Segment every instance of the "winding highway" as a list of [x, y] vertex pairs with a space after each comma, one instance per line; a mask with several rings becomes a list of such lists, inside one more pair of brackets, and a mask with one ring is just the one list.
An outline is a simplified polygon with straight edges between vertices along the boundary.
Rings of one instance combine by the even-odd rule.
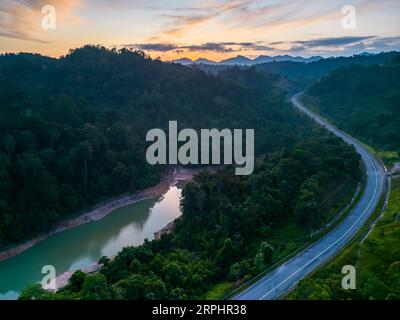
[[329, 123], [305, 107], [299, 100], [302, 93], [298, 93], [292, 97], [292, 102], [294, 106], [333, 133], [355, 147], [356, 151], [360, 154], [365, 166], [367, 179], [365, 189], [358, 201], [346, 218], [341, 222], [332, 230], [316, 242], [305, 249], [293, 258], [270, 272], [259, 280], [254, 284], [235, 296], [233, 299], [238, 300], [270, 300], [277, 299], [294, 287], [299, 281], [325, 263], [336, 254], [342, 250], [349, 242], [353, 236], [365, 223], [374, 211], [385, 189], [386, 177], [385, 169], [365, 147], [358, 141]]

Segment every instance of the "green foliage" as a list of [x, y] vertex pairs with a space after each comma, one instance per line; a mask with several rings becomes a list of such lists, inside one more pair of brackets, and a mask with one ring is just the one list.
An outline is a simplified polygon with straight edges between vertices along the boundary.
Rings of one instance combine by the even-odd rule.
[[[400, 243], [400, 223], [399, 219], [400, 197], [400, 180], [396, 179], [392, 181], [392, 188], [387, 208], [384, 215], [376, 224], [372, 231], [368, 236], [361, 244], [356, 243], [346, 250], [331, 263], [317, 272], [308, 279], [301, 281], [298, 287], [290, 297], [296, 299], [311, 299], [322, 295], [329, 299], [359, 299], [400, 300], [400, 249], [398, 244]], [[343, 290], [341, 287], [342, 276], [341, 269], [345, 264], [356, 265], [356, 272], [357, 286], [356, 290]]]
[[69, 280], [68, 287], [69, 285], [68, 289], [73, 292], [77, 292], [81, 291], [85, 282], [87, 275], [80, 270], [74, 272]]
[[382, 64], [395, 58], [398, 54], [397, 52], [388, 52], [370, 56], [358, 55], [350, 57], [342, 57], [323, 59], [307, 63], [303, 62], [280, 61], [276, 62], [272, 62], [256, 65], [257, 70], [264, 71], [284, 76], [293, 80], [304, 80], [308, 82], [319, 79], [324, 76], [329, 74], [336, 69], [346, 67], [353, 65], [360, 65], [369, 66], [377, 64]]
[[265, 265], [267, 265], [271, 263], [273, 255], [274, 250], [272, 246], [265, 241], [264, 241], [261, 243], [260, 252], [262, 254]]
[[399, 158], [400, 144], [400, 64], [396, 63], [394, 58], [389, 65], [361, 66], [352, 66], [345, 69], [338, 69], [328, 76], [324, 78], [307, 90], [308, 100], [320, 113], [333, 121], [338, 127], [362, 140], [367, 144], [384, 151], [394, 151]]
[[21, 300], [48, 300], [52, 298], [53, 294], [46, 290], [42, 288], [43, 287], [39, 284], [34, 284], [36, 285], [31, 285], [27, 287], [22, 290], [18, 299]]
[[359, 158], [352, 148], [339, 140], [314, 128], [287, 103], [281, 86], [286, 84], [279, 76], [259, 73], [256, 69], [242, 70], [237, 69], [227, 70], [217, 77], [193, 68], [153, 61], [140, 52], [108, 50], [101, 47], [85, 46], [60, 59], [53, 59], [25, 54], [0, 56], [0, 172], [0, 192], [4, 200], [0, 201], [0, 245], [19, 240], [28, 235], [45, 230], [62, 217], [110, 196], [135, 190], [154, 184], [159, 176], [159, 169], [147, 165], [145, 159], [145, 132], [154, 127], [165, 129], [171, 119], [177, 120], [180, 127], [203, 128], [254, 128], [256, 135], [256, 153], [266, 155], [251, 176], [234, 176], [234, 167], [227, 167], [215, 174], [203, 173], [186, 185], [182, 193], [182, 217], [176, 222], [173, 233], [155, 241], [146, 241], [140, 247], [125, 247], [114, 259], [100, 258], [100, 272], [88, 275], [76, 272], [69, 284], [57, 293], [44, 295], [37, 287], [23, 290], [23, 298], [82, 299], [190, 299], [203, 297], [219, 284], [246, 280], [268, 267], [283, 253], [295, 247], [295, 243], [283, 243], [288, 238], [272, 239], [273, 231], [291, 224], [292, 236], [303, 235], [305, 230], [319, 227], [327, 218], [322, 201], [327, 190], [360, 179]]
[[103, 275], [99, 273], [95, 273], [86, 277], [83, 282], [82, 289], [82, 298], [88, 300], [100, 300], [109, 299], [110, 296], [106, 279]]
[[327, 284], [311, 281], [307, 279], [301, 281], [300, 284], [302, 288], [301, 292], [297, 297], [297, 299], [304, 300], [330, 300], [331, 298], [332, 292], [330, 288]]
[[302, 135], [306, 125], [284, 100], [284, 93], [278, 86], [278, 76], [264, 75], [253, 70], [243, 74], [247, 83], [261, 83], [257, 88], [243, 85], [239, 71], [226, 78], [209, 75], [197, 69], [152, 60], [141, 52], [126, 50], [108, 50], [102, 47], [86, 46], [73, 50], [63, 58], [56, 59], [30, 54], [7, 54], [0, 57], [0, 247], [22, 240], [47, 231], [62, 218], [80, 211], [105, 199], [151, 186], [158, 182], [161, 168], [148, 165], [145, 156], [146, 145], [145, 138], [147, 130], [154, 128], [166, 129], [170, 120], [177, 120], [180, 128], [254, 128], [256, 133], [256, 148], [260, 154], [277, 150], [284, 144], [293, 145], [294, 139]]
[[232, 288], [232, 287], [231, 283], [225, 282], [227, 283], [222, 283], [215, 286], [209, 291], [208, 291], [206, 297], [205, 295], [205, 300], [218, 300], [222, 299], [229, 293]]
[[[251, 277], [264, 270], [274, 262], [275, 250], [268, 238], [260, 239], [260, 234], [268, 234], [268, 230], [296, 220], [296, 210], [305, 199], [302, 195], [305, 188], [319, 194], [321, 188], [335, 181], [340, 184], [347, 179], [360, 179], [359, 158], [352, 148], [338, 139], [323, 135], [319, 138], [311, 139], [278, 153], [271, 155], [257, 167], [252, 176], [237, 176], [233, 174], [234, 168], [226, 168], [214, 174], [204, 172], [196, 177], [184, 187], [181, 204], [183, 216], [176, 222], [173, 234], [163, 236], [160, 240], [148, 241], [138, 247], [126, 247], [112, 260], [105, 258], [100, 259], [102, 267], [98, 275], [89, 275], [84, 280], [81, 291], [76, 294], [75, 289], [80, 286], [82, 275], [75, 274], [70, 284], [56, 294], [54, 298], [66, 298], [95, 299], [101, 297], [120, 299], [191, 299], [221, 294], [227, 290], [226, 284], [221, 287], [217, 285], [229, 282], [238, 283]], [[325, 213], [321, 210], [312, 210], [308, 214], [317, 216], [309, 221], [322, 221]], [[331, 293], [327, 290], [322, 296], [327, 299]], [[207, 296], [208, 291], [215, 292]]]

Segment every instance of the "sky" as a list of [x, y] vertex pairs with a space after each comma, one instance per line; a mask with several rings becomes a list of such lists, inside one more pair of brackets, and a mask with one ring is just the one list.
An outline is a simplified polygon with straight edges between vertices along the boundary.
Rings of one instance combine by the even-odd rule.
[[[111, 48], [127, 47], [144, 51], [154, 58], [159, 57], [163, 60], [171, 60], [185, 57], [195, 59], [201, 57], [217, 61], [240, 55], [252, 58], [262, 55], [276, 55], [289, 54], [307, 57], [315, 55], [328, 56], [351, 55], [363, 52], [374, 52], [400, 50], [400, 0], [234, 0], [29, 0], [0, 0], [0, 53], [13, 52], [32, 52], [57, 57], [67, 54], [69, 50], [88, 44], [102, 45]], [[43, 8], [47, 5], [53, 6], [55, 15]], [[55, 21], [54, 28], [48, 28], [50, 22]], [[350, 11], [344, 10], [350, 6]]]

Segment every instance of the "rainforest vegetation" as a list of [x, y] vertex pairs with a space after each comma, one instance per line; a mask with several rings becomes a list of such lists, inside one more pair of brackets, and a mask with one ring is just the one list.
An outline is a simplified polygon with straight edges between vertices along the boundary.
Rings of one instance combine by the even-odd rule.
[[[141, 246], [124, 248], [114, 259], [102, 258], [100, 271], [89, 276], [78, 270], [72, 277], [68, 285], [55, 294], [45, 291], [37, 284], [23, 290], [19, 299], [184, 299], [203, 298], [218, 285], [225, 284], [230, 288], [264, 270], [290, 249], [290, 238], [306, 236], [310, 231], [318, 228], [330, 219], [327, 215], [332, 204], [329, 200], [337, 187], [346, 183], [354, 186], [360, 179], [359, 157], [352, 148], [337, 138], [321, 132], [315, 136], [291, 147], [267, 156], [251, 176], [235, 176], [232, 168], [227, 168], [215, 174], [205, 173], [199, 175], [183, 189], [181, 204], [183, 216], [176, 222], [173, 234], [162, 236], [160, 240], [147, 241]], [[292, 224], [298, 227], [284, 231], [287, 226]]]
[[153, 128], [167, 129], [169, 120], [177, 120], [181, 128], [255, 128], [256, 151], [260, 154], [272, 152], [286, 145], [291, 147], [301, 135], [309, 133], [308, 123], [291, 110], [289, 104], [285, 102], [283, 90], [276, 83], [277, 76], [248, 71], [246, 76], [261, 79], [262, 87], [245, 86], [238, 71], [225, 78], [209, 75], [196, 68], [188, 68], [151, 59], [142, 52], [127, 50], [109, 50], [102, 47], [86, 46], [72, 51], [67, 55], [58, 59], [31, 54], [8, 54], [0, 56], [0, 247], [20, 241], [49, 230], [62, 218], [117, 195], [128, 193], [154, 185], [159, 181], [161, 168], [148, 165], [145, 155], [146, 145], [146, 132]]
[[356, 65], [336, 70], [309, 88], [306, 93], [306, 101], [320, 113], [342, 129], [358, 138], [367, 144], [379, 150], [400, 152], [400, 54], [382, 65], [364, 66]]
[[113, 196], [133, 192], [158, 183], [163, 167], [149, 165], [146, 161], [146, 132], [154, 127], [168, 131], [168, 121], [176, 120], [180, 128], [229, 128], [254, 129], [257, 165], [251, 176], [235, 176], [233, 167], [222, 168], [216, 173], [201, 173], [183, 188], [181, 203], [182, 217], [176, 221], [173, 233], [135, 247], [125, 247], [115, 258], [101, 257], [99, 271], [88, 275], [78, 270], [71, 278], [68, 285], [56, 293], [44, 291], [39, 285], [32, 285], [22, 291], [20, 299], [166, 299], [217, 298], [267, 268], [310, 240], [312, 232], [324, 226], [352, 197], [361, 177], [360, 160], [353, 148], [314, 125], [291, 106], [286, 96], [293, 83], [279, 75], [251, 68], [229, 68], [214, 76], [195, 66], [189, 67], [152, 60], [141, 51], [113, 50], [95, 46], [84, 46], [58, 59], [29, 54], [7, 54], [0, 57], [0, 246], [8, 245], [49, 230], [60, 220]]
[[[328, 265], [317, 272], [309, 278], [301, 281], [298, 287], [289, 297], [291, 299], [319, 299], [346, 300], [350, 299], [357, 300], [400, 300], [400, 249], [399, 245], [400, 239], [400, 179], [397, 178], [392, 181], [392, 187], [387, 208], [384, 215], [375, 225], [372, 231], [366, 235], [362, 233], [355, 242]], [[357, 266], [356, 281], [356, 290], [346, 290], [342, 289], [341, 283], [343, 276], [341, 270], [344, 265], [352, 265]]]

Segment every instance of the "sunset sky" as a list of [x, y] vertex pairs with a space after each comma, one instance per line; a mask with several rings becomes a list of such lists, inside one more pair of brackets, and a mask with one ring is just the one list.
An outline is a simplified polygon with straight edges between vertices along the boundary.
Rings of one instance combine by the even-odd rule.
[[[219, 61], [233, 56], [242, 55], [252, 58], [261, 55], [274, 55], [287, 54], [307, 56], [318, 55], [326, 56], [337, 55], [349, 55], [365, 51], [372, 52], [400, 50], [400, 0], [333, 0], [329, 1], [313, 0], [246, 0], [234, 1], [212, 0], [129, 0], [0, 0], [0, 52], [35, 52], [56, 57], [66, 54], [70, 48], [74, 48], [87, 44], [99, 44], [110, 48], [124, 46], [144, 50], [152, 56], [168, 60], [186, 57], [194, 59], [202, 57]], [[53, 5], [56, 10], [56, 30], [46, 30], [41, 27], [43, 5]], [[356, 29], [346, 29], [342, 27], [343, 5], [353, 5], [356, 10]]]

